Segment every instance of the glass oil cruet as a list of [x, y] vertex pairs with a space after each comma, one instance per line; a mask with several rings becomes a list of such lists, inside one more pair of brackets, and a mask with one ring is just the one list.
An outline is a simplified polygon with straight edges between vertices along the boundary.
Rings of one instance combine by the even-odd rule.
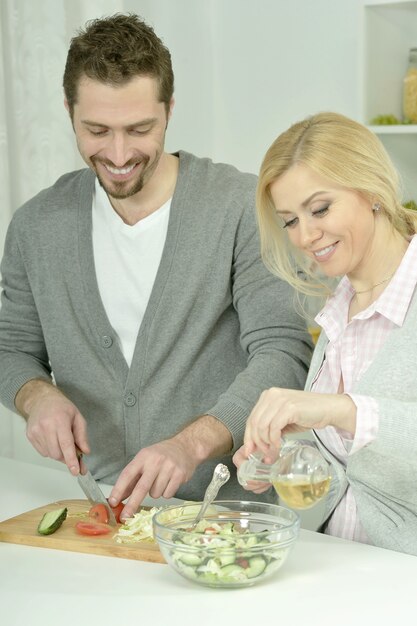
[[410, 48], [408, 68], [404, 78], [403, 89], [403, 113], [404, 121], [408, 123], [417, 124], [417, 48]]
[[290, 507], [296, 509], [306, 509], [310, 508], [320, 501], [328, 492], [330, 483], [329, 465], [312, 441], [288, 440], [284, 439], [277, 460], [272, 464], [263, 463], [263, 453], [254, 453], [238, 468], [237, 477], [240, 484], [245, 487], [252, 481], [271, 483], [282, 501]]

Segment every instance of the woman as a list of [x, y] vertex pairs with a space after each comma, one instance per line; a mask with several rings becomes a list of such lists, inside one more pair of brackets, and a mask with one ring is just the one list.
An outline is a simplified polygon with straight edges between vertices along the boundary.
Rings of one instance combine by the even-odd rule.
[[380, 141], [365, 127], [338, 114], [320, 113], [294, 125], [276, 139], [265, 156], [259, 176], [257, 202], [263, 260], [272, 272], [288, 281], [304, 294], [322, 295], [327, 283], [323, 278], [342, 278], [315, 320], [322, 329], [313, 357], [305, 391], [274, 388], [264, 391], [248, 419], [244, 446], [233, 456], [237, 467], [254, 450], [261, 450], [270, 462], [285, 433], [312, 429], [321, 452], [331, 462], [333, 474], [322, 531], [333, 535], [417, 555], [417, 253], [417, 214], [404, 208], [400, 203], [398, 175]]

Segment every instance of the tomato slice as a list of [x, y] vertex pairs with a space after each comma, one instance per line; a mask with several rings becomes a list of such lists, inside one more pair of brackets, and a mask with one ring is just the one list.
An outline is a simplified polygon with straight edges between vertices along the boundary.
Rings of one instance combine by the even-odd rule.
[[120, 502], [119, 504], [114, 507], [111, 507], [112, 510], [115, 516], [116, 522], [119, 523], [120, 523], [120, 515], [124, 507], [124, 506], [123, 502]]
[[[97, 503], [92, 506], [89, 511], [89, 515], [95, 522], [107, 524], [109, 521], [109, 517], [108, 510], [105, 505], [101, 503]], [[123, 501], [119, 503], [119, 504], [113, 507], [109, 505], [113, 512], [117, 523], [120, 523], [120, 514], [124, 507]]]
[[102, 524], [92, 523], [80, 521], [76, 523], [75, 528], [78, 533], [83, 535], [94, 536], [103, 535], [108, 534], [111, 530], [111, 528]]
[[101, 503], [97, 503], [92, 506], [89, 511], [89, 517], [94, 519], [95, 522], [107, 524], [109, 520], [109, 514], [108, 510], [105, 505]]

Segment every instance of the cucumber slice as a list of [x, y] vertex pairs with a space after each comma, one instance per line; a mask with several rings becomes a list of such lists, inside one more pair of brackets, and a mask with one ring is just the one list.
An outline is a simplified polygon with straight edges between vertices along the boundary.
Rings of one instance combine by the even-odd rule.
[[246, 570], [240, 566], [236, 564], [230, 564], [221, 568], [219, 575], [219, 578], [228, 577], [233, 577], [238, 576], [245, 573]]
[[235, 584], [247, 580], [246, 570], [240, 566], [236, 564], [231, 564], [221, 568], [218, 574], [218, 581], [225, 584]]
[[252, 548], [257, 545], [258, 545], [258, 540], [256, 536], [254, 535], [250, 536], [246, 538], [245, 535], [241, 535], [238, 540], [237, 544], [239, 548], [245, 549]]
[[179, 561], [177, 564], [178, 572], [182, 574], [186, 577], [195, 579], [197, 576], [197, 574], [194, 568]]
[[260, 556], [252, 557], [249, 561], [249, 567], [245, 570], [247, 578], [253, 578], [258, 576], [263, 573], [266, 567], [266, 562], [264, 558]]
[[178, 552], [177, 555], [177, 559], [187, 565], [193, 566], [197, 566], [201, 564], [203, 562], [203, 558], [197, 554], [192, 553]]
[[236, 559], [236, 555], [235, 551], [229, 551], [222, 553], [220, 550], [216, 556], [216, 557], [219, 561], [221, 566], [226, 566], [235, 563]]
[[53, 510], [44, 514], [39, 524], [37, 529], [39, 534], [44, 535], [49, 535], [55, 532], [63, 523], [67, 516], [67, 507]]
[[265, 574], [267, 573], [271, 573], [275, 571], [279, 570], [282, 565], [282, 560], [280, 559], [274, 559], [268, 564], [267, 565], [265, 569]]
[[203, 581], [207, 583], [216, 583], [218, 579], [218, 577], [216, 574], [209, 572], [198, 573], [198, 580]]

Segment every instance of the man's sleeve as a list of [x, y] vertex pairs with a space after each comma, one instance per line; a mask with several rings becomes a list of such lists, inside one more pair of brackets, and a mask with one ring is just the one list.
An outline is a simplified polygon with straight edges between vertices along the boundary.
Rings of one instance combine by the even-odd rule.
[[4, 255], [0, 268], [2, 279], [2, 287], [0, 317], [0, 400], [8, 408], [15, 412], [14, 400], [16, 393], [29, 379], [40, 378], [51, 380], [49, 363], [42, 330], [28, 275], [27, 269], [20, 248], [16, 222], [14, 218], [9, 227], [5, 243]]
[[312, 342], [306, 328], [305, 320], [294, 310], [294, 291], [288, 284], [272, 275], [265, 267], [260, 257], [260, 246], [253, 207], [249, 207], [242, 216], [236, 236], [233, 272], [233, 303], [239, 317], [241, 346], [247, 355], [247, 367], [237, 375], [234, 381], [207, 413], [217, 418], [225, 424], [232, 434], [235, 451], [242, 443], [247, 417], [263, 390], [274, 386], [286, 388], [303, 389], [312, 353]]

